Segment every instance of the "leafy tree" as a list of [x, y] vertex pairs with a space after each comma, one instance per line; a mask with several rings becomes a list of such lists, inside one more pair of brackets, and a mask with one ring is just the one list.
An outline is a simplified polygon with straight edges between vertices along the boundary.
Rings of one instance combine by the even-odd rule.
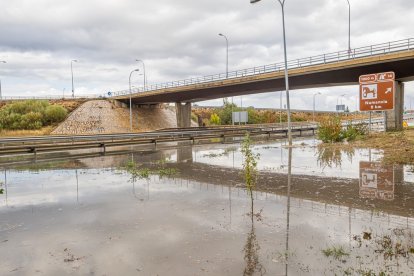
[[221, 121], [220, 117], [215, 113], [213, 113], [210, 118], [210, 124], [213, 125], [220, 125]]

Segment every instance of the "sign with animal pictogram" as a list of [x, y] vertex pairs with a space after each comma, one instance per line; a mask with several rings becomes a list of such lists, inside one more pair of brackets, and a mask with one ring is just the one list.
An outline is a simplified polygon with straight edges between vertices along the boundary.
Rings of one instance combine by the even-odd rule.
[[395, 72], [387, 72], [386, 73], [382, 73], [366, 75], [360, 76], [359, 80], [360, 86], [360, 111], [375, 111], [390, 110], [394, 109], [395, 78]]

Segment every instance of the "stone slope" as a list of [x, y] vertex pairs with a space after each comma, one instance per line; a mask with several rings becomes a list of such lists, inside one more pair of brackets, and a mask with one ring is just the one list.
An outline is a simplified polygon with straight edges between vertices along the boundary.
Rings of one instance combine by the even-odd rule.
[[[67, 119], [51, 133], [55, 135], [74, 135], [91, 134], [114, 133], [124, 133], [129, 132], [130, 125], [129, 120], [129, 108], [118, 107], [106, 100], [93, 100], [84, 103], [70, 114]], [[157, 108], [143, 108], [133, 109], [133, 126], [134, 132], [150, 131], [163, 128], [171, 128], [176, 127], [176, 118], [175, 111], [168, 108], [161, 107]]]

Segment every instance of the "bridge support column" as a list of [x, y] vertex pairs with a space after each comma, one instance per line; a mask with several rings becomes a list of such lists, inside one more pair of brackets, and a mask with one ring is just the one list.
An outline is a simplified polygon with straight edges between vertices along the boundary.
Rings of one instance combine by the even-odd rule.
[[385, 114], [385, 130], [388, 131], [398, 131], [403, 129], [403, 123], [404, 101], [404, 83], [402, 82], [396, 82], [396, 87], [394, 99], [395, 106], [394, 110], [386, 111]]
[[191, 104], [192, 103], [188, 102], [183, 105], [183, 104], [178, 102], [177, 104], [176, 102], [176, 109], [177, 127], [180, 128], [187, 128], [191, 127]]

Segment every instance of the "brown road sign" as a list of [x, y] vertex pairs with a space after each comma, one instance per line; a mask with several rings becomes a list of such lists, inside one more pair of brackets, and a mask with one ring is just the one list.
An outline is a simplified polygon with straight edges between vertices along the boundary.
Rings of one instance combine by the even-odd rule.
[[360, 76], [359, 80], [360, 82], [360, 111], [373, 111], [390, 110], [394, 109], [395, 78], [395, 72], [386, 72], [384, 73], [373, 74]]

